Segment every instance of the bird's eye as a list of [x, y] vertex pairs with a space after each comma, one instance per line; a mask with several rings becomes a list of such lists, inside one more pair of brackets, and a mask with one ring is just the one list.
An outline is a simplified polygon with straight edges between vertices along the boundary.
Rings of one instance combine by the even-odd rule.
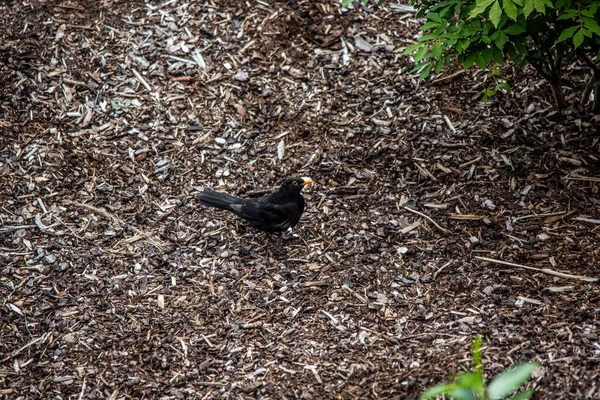
[[296, 181], [294, 181], [292, 182], [294, 186], [298, 186], [300, 184]]

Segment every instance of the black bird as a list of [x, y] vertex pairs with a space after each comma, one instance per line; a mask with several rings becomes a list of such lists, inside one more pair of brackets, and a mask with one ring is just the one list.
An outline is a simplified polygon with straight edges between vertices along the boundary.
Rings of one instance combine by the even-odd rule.
[[197, 198], [198, 203], [202, 205], [231, 211], [239, 217], [247, 221], [251, 227], [270, 233], [285, 231], [298, 223], [305, 207], [305, 202], [301, 192], [304, 186], [314, 182], [309, 178], [304, 177], [300, 178], [293, 178], [286, 180], [276, 192], [262, 197], [254, 198], [240, 198], [225, 193], [208, 190], [201, 193]]

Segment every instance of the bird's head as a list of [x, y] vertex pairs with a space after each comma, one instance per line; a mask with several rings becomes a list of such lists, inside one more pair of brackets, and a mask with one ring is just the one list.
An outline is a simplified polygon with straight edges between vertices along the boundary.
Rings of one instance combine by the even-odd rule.
[[301, 177], [297, 178], [291, 178], [287, 180], [282, 184], [281, 189], [282, 190], [289, 193], [300, 193], [303, 187], [313, 183], [312, 179], [307, 177]]

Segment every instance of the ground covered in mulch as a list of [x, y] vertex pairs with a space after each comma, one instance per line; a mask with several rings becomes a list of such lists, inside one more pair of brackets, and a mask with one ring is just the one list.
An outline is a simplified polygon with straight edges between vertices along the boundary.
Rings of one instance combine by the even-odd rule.
[[[484, 364], [489, 378], [518, 361], [535, 360], [542, 365], [529, 382], [538, 399], [600, 398], [600, 288], [582, 277], [600, 276], [599, 186], [600, 178], [598, 119], [576, 110], [555, 111], [546, 85], [528, 71], [505, 75], [515, 90], [483, 105], [479, 91], [494, 84], [486, 72], [451, 70], [420, 85], [403, 50], [418, 34], [417, 20], [405, 6], [390, 4], [374, 9], [358, 6], [340, 13], [337, 1], [88, 1], [28, 0], [0, 5], [0, 393], [7, 398], [164, 398], [301, 399], [416, 398], [426, 387], [450, 378], [453, 372], [470, 368], [469, 347], [477, 332], [485, 333]], [[194, 194], [209, 187], [246, 197], [268, 191], [289, 176], [311, 176], [316, 183], [306, 191], [307, 211], [291, 236], [273, 238], [249, 228], [228, 213], [197, 207]]]

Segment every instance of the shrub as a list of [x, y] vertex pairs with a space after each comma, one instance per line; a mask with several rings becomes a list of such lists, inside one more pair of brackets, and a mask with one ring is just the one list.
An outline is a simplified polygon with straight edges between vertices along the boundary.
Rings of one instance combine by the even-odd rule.
[[475, 65], [483, 69], [494, 63], [500, 64], [509, 59], [522, 66], [531, 65], [546, 80], [550, 83], [557, 108], [567, 107], [562, 88], [562, 78], [565, 68], [577, 60], [585, 64], [591, 71], [581, 98], [581, 105], [585, 105], [593, 96], [593, 110], [600, 113], [600, 14], [598, 10], [598, 1], [586, 0], [577, 1], [567, 0], [550, 1], [544, 0], [410, 0], [418, 10], [417, 17], [426, 17], [426, 22], [420, 29], [426, 33], [416, 43], [408, 47], [404, 54], [412, 54], [416, 64], [414, 71], [420, 71], [420, 79], [426, 79], [432, 71], [437, 74], [454, 60], [468, 68]]

